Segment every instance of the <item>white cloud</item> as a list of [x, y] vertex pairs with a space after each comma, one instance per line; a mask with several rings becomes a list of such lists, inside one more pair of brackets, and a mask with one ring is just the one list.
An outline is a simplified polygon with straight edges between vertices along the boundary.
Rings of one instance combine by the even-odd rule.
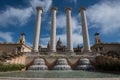
[[66, 28], [66, 15], [64, 14], [60, 14], [62, 15], [58, 15], [57, 18], [57, 26], [56, 24], [57, 28]]
[[[0, 32], [0, 38], [6, 41], [7, 42], [13, 42], [13, 39], [12, 34], [14, 33], [8, 32]], [[1, 41], [2, 41], [2, 40], [1, 39]]]
[[15, 26], [20, 25], [24, 25], [29, 19], [32, 14], [32, 8], [28, 8], [22, 9], [10, 7], [11, 8], [8, 8], [4, 11], [0, 13], [0, 25], [4, 26], [11, 25], [17, 25]]
[[87, 9], [87, 14], [88, 20], [92, 26], [90, 27], [95, 27], [100, 29], [102, 33], [106, 34], [110, 34], [111, 32], [111, 34], [116, 33], [120, 31], [120, 1], [118, 0], [112, 1], [114, 0], [102, 0], [102, 1], [92, 6]]
[[81, 34], [81, 30], [82, 32], [81, 28], [82, 29], [81, 25], [80, 20], [79, 22], [80, 16], [78, 20], [78, 16], [74, 16], [73, 18], [72, 16], [72, 23], [73, 33]]
[[46, 37], [44, 38], [40, 38], [40, 45], [43, 47], [47, 47], [48, 42], [50, 41], [50, 37]]
[[48, 11], [52, 4], [52, 0], [29, 0], [30, 3], [33, 8], [37, 8], [35, 7], [40, 6], [42, 7], [44, 11]]
[[82, 44], [83, 43], [83, 39], [82, 35], [78, 34], [73, 34], [73, 39], [72, 37], [73, 41], [73, 45], [76, 47], [78, 44]]
[[38, 6], [44, 7], [42, 8], [46, 11], [51, 7], [52, 1], [53, 0], [28, 0], [28, 1], [30, 5], [31, 6], [29, 6], [25, 8], [17, 8], [8, 6], [10, 7], [2, 11], [0, 11], [0, 25], [3, 27], [5, 27], [9, 25], [13, 25], [17, 27], [17, 25], [21, 26], [28, 22], [30, 18], [34, 13], [36, 11], [34, 11], [37, 5]]
[[[80, 22], [78, 18], [78, 14], [77, 16], [73, 16], [72, 19], [72, 24], [71, 22], [72, 26], [72, 29], [73, 33], [77, 33], [80, 34], [81, 32], [81, 27]], [[64, 14], [60, 14], [62, 15], [58, 15], [57, 18], [57, 28], [61, 28], [65, 30], [66, 28], [66, 15]]]

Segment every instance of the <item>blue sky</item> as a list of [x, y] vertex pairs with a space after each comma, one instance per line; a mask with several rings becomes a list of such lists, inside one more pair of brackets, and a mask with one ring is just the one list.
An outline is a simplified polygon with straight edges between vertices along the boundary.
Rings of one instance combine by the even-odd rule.
[[120, 0], [0, 0], [0, 42], [17, 42], [19, 39], [20, 34], [23, 32], [26, 34], [26, 44], [31, 45], [33, 44], [34, 33], [34, 29], [36, 20], [36, 11], [35, 7], [38, 6], [42, 6], [44, 11], [42, 15], [41, 31], [40, 40], [40, 44], [44, 47], [46, 47], [47, 44], [50, 39], [50, 35], [51, 19], [51, 12], [50, 10], [52, 6], [56, 6], [58, 8], [57, 15], [57, 39], [60, 37], [63, 42], [64, 45], [66, 45], [66, 19], [65, 8], [68, 7], [72, 7], [72, 19], [73, 41], [74, 47], [76, 47], [78, 43], [79, 44], [83, 45], [82, 35], [81, 26], [80, 15], [78, 11], [80, 8], [81, 7], [86, 7], [86, 11], [88, 26], [89, 31], [90, 43], [92, 46], [94, 43], [94, 34], [97, 32], [99, 32], [103, 42], [120, 42]]

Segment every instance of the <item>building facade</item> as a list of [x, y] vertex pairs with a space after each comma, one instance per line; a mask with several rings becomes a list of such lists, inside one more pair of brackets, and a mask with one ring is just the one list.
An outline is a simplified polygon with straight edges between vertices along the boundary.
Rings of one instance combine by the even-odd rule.
[[112, 52], [118, 54], [120, 54], [120, 43], [106, 43], [102, 42], [101, 37], [100, 39], [99, 33], [96, 33], [95, 36], [95, 44], [91, 47], [92, 51], [92, 52], [99, 53], [107, 53]]
[[10, 53], [23, 52], [31, 52], [32, 48], [29, 46], [25, 44], [25, 35], [26, 34], [22, 33], [18, 42], [16, 43], [0, 43], [0, 53]]

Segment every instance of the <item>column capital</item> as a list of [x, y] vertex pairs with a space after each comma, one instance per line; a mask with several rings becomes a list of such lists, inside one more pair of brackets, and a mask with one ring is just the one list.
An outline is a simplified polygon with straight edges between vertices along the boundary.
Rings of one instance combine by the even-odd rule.
[[86, 8], [84, 7], [82, 7], [79, 9], [79, 13], [80, 12], [84, 10], [85, 12]]
[[42, 7], [38, 6], [36, 8], [37, 11], [42, 10], [42, 13], [43, 11]]
[[65, 7], [65, 11], [72, 10], [72, 8], [71, 7], [67, 7], [66, 9]]
[[57, 10], [57, 7], [53, 7], [52, 6], [51, 11], [56, 10]]

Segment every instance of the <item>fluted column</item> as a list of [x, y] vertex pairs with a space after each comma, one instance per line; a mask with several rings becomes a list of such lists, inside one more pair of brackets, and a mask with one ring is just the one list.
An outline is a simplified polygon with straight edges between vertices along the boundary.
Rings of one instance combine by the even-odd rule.
[[41, 15], [43, 11], [44, 10], [40, 7], [38, 7], [36, 8], [37, 12], [37, 16], [36, 21], [35, 32], [34, 39], [33, 48], [33, 52], [38, 52], [39, 43], [40, 33], [41, 20]]
[[69, 7], [65, 9], [66, 13], [66, 22], [67, 30], [66, 28], [67, 32], [67, 51], [69, 52], [73, 52], [73, 47], [72, 34], [72, 23], [71, 19], [72, 21], [71, 16], [71, 12], [72, 8]]
[[52, 19], [51, 26], [51, 30], [50, 43], [50, 51], [52, 52], [56, 52], [56, 16], [57, 8], [56, 7], [52, 7], [51, 12], [52, 10]]
[[80, 11], [81, 17], [82, 28], [83, 42], [84, 47], [83, 51], [84, 53], [89, 52], [91, 51], [90, 46], [89, 39], [88, 30], [86, 17], [85, 10], [87, 9], [83, 8], [80, 8], [79, 13]]

